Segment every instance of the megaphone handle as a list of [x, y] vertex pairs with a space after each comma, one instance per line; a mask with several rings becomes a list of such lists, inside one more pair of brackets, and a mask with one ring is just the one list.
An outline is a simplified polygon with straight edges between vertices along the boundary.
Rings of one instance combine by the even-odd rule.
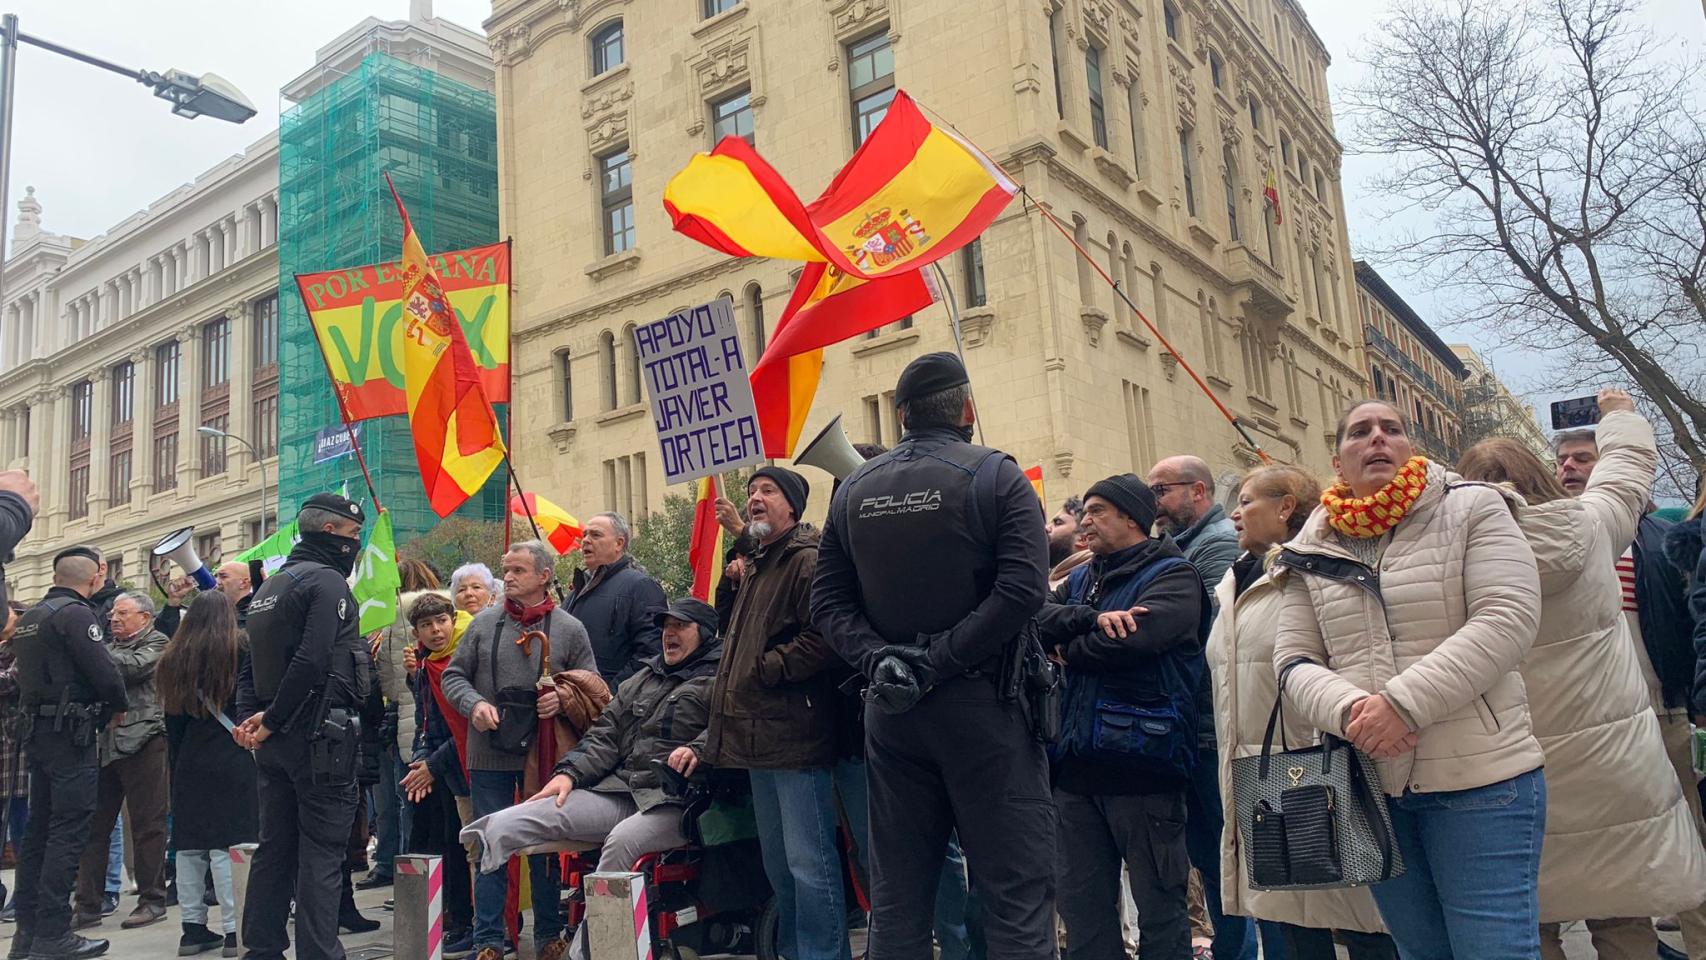
[[204, 591], [210, 591], [216, 589], [216, 582], [213, 576], [204, 565], [191, 572], [191, 576], [194, 580], [199, 588]]

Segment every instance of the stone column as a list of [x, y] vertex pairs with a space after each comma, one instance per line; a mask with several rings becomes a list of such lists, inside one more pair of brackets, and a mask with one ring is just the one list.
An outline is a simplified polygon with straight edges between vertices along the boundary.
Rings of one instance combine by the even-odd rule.
[[31, 471], [41, 491], [44, 512], [48, 519], [49, 537], [61, 534], [68, 512], [68, 487], [70, 436], [68, 388], [62, 385], [50, 389], [42, 406], [41, 414], [45, 422], [44, 442], [35, 449], [33, 460], [39, 461], [40, 467]]
[[41, 292], [37, 291], [30, 294], [25, 298], [26, 310], [26, 318], [19, 331], [19, 355], [23, 363], [33, 358], [37, 339], [36, 326], [39, 321], [41, 301]]
[[261, 230], [260, 245], [263, 249], [276, 243], [276, 200], [270, 195], [261, 201], [260, 206]]
[[200, 476], [200, 434], [196, 431], [200, 425], [201, 367], [202, 340], [200, 323], [196, 323], [182, 330], [178, 336], [180, 347], [180, 366], [178, 488], [179, 500], [191, 500], [195, 483]]
[[103, 366], [92, 374], [90, 457], [90, 503], [89, 518], [92, 525], [100, 526], [109, 499], [111, 444], [111, 369]]
[[129, 356], [133, 366], [132, 502], [141, 505], [153, 489], [153, 466], [154, 458], [153, 437], [155, 401], [153, 394], [152, 381], [154, 375], [152, 351], [141, 350]]
[[10, 470], [17, 458], [17, 435], [20, 424], [18, 408], [14, 406], [6, 409], [0, 416], [0, 463]]
[[205, 229], [194, 234], [192, 239], [195, 249], [196, 277], [198, 281], [207, 277], [213, 273], [213, 242], [211, 232]]
[[40, 487], [42, 510], [44, 514], [54, 496], [62, 496], [62, 491], [49, 491], [44, 487], [47, 474], [44, 452], [50, 442], [52, 421], [51, 396], [48, 391], [38, 391], [29, 397], [30, 423], [27, 441], [28, 449], [25, 454], [28, 468]]
[[15, 345], [22, 312], [19, 304], [15, 303], [6, 307], [0, 319], [0, 352], [3, 356], [3, 368], [8, 370], [13, 369], [18, 365], [17, 349]]
[[234, 215], [235, 232], [234, 247], [234, 259], [239, 260], [245, 258], [254, 252], [249, 246], [249, 226], [252, 215], [250, 205], [244, 205], [237, 210]]
[[[248, 302], [237, 299], [227, 306], [225, 312], [231, 333], [229, 350], [230, 376], [229, 412], [230, 422], [229, 433], [255, 443], [252, 428], [252, 396], [254, 387], [253, 348], [253, 331]], [[248, 468], [254, 463], [247, 447], [240, 443], [228, 442], [228, 453], [231, 459], [230, 474], [238, 484], [245, 482]]]

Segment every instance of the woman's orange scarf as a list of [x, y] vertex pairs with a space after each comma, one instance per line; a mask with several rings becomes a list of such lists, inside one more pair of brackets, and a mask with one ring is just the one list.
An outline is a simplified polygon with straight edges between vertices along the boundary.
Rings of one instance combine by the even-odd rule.
[[1321, 501], [1327, 512], [1328, 523], [1338, 532], [1348, 537], [1366, 539], [1378, 538], [1393, 529], [1408, 513], [1427, 485], [1428, 460], [1417, 455], [1408, 460], [1387, 485], [1368, 497], [1354, 498], [1347, 484], [1341, 481], [1323, 493]]

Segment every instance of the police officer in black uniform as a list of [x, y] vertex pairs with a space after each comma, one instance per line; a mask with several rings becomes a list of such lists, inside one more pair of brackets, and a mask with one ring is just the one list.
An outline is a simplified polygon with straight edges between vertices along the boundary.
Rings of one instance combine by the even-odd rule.
[[819, 552], [813, 591], [813, 620], [846, 660], [868, 678], [866, 728], [873, 867], [870, 960], [927, 960], [931, 955], [931, 909], [950, 831], [958, 830], [973, 885], [982, 900], [989, 960], [1052, 960], [1056, 954], [1052, 916], [1055, 858], [1055, 821], [1043, 747], [1032, 731], [1026, 709], [1002, 691], [1003, 666], [1046, 596], [1047, 542], [1039, 502], [1028, 480], [1009, 455], [970, 443], [974, 415], [965, 367], [952, 353], [918, 357], [901, 374], [895, 394], [905, 432], [895, 449], [868, 461], [847, 478], [833, 500]]
[[96, 803], [99, 772], [96, 734], [127, 705], [124, 681], [103, 642], [103, 633], [88, 598], [103, 585], [98, 557], [90, 548], [74, 547], [55, 557], [52, 587], [42, 602], [21, 616], [13, 641], [24, 722], [31, 726], [26, 741], [30, 774], [30, 817], [17, 869], [16, 930], [8, 957], [53, 960], [101, 956], [108, 948], [108, 942], [71, 933], [69, 897]]
[[290, 943], [286, 929], [289, 904], [296, 900], [296, 960], [343, 960], [337, 926], [342, 864], [357, 805], [355, 765], [360, 728], [355, 715], [366, 698], [369, 676], [367, 651], [359, 635], [357, 607], [347, 582], [360, 551], [359, 535], [365, 518], [360, 506], [344, 497], [324, 493], [307, 499], [297, 518], [301, 539], [282, 568], [253, 593], [247, 617], [252, 693], [243, 697], [258, 709], [233, 731], [238, 743], [257, 751], [261, 835], [248, 882], [242, 934], [248, 960], [282, 960]]

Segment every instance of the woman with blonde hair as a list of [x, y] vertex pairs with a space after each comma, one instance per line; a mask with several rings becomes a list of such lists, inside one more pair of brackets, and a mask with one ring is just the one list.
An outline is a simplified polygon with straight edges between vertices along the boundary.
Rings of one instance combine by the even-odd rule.
[[[1307, 471], [1287, 464], [1255, 468], [1242, 481], [1231, 517], [1242, 553], [1214, 590], [1219, 610], [1206, 649], [1212, 684], [1223, 810], [1234, 811], [1232, 764], [1235, 759], [1260, 755], [1267, 722], [1278, 693], [1273, 651], [1282, 594], [1265, 571], [1268, 553], [1298, 534], [1320, 497], [1320, 483]], [[1335, 960], [1333, 931], [1340, 930], [1353, 960], [1397, 960], [1368, 890], [1316, 891], [1260, 891], [1249, 887], [1245, 855], [1235, 818], [1227, 818], [1221, 836], [1221, 895], [1224, 913], [1258, 918], [1266, 944], [1281, 935], [1288, 960]], [[1316, 735], [1308, 721], [1287, 709], [1284, 726], [1295, 745], [1313, 742]]]
[[1539, 883], [1542, 957], [1563, 960], [1559, 923], [1584, 919], [1599, 957], [1646, 960], [1656, 955], [1660, 945], [1650, 917], [1695, 908], [1706, 898], [1706, 859], [1684, 794], [1672, 769], [1623, 610], [1623, 593], [1615, 563], [1632, 542], [1651, 494], [1658, 458], [1653, 431], [1622, 390], [1605, 390], [1599, 394], [1598, 461], [1581, 495], [1571, 499], [1549, 467], [1519, 441], [1501, 437], [1476, 444], [1458, 462], [1463, 478], [1505, 485], [1524, 498], [1516, 517], [1538, 563], [1543, 600], [1538, 636], [1521, 669], [1528, 693], [1535, 734], [1545, 752], [1549, 799]]
[[1532, 960], [1540, 953], [1537, 886], [1547, 802], [1542, 749], [1532, 734], [1527, 698], [1517, 669], [1534, 641], [1540, 614], [1539, 579], [1532, 551], [1512, 515], [1514, 495], [1464, 480], [1415, 452], [1404, 415], [1384, 401], [1367, 400], [1348, 407], [1335, 432], [1338, 481], [1270, 566], [1270, 575], [1282, 595], [1273, 662], [1286, 700], [1318, 730], [1348, 740], [1376, 762], [1405, 872], [1371, 887], [1383, 920], [1405, 960]]

